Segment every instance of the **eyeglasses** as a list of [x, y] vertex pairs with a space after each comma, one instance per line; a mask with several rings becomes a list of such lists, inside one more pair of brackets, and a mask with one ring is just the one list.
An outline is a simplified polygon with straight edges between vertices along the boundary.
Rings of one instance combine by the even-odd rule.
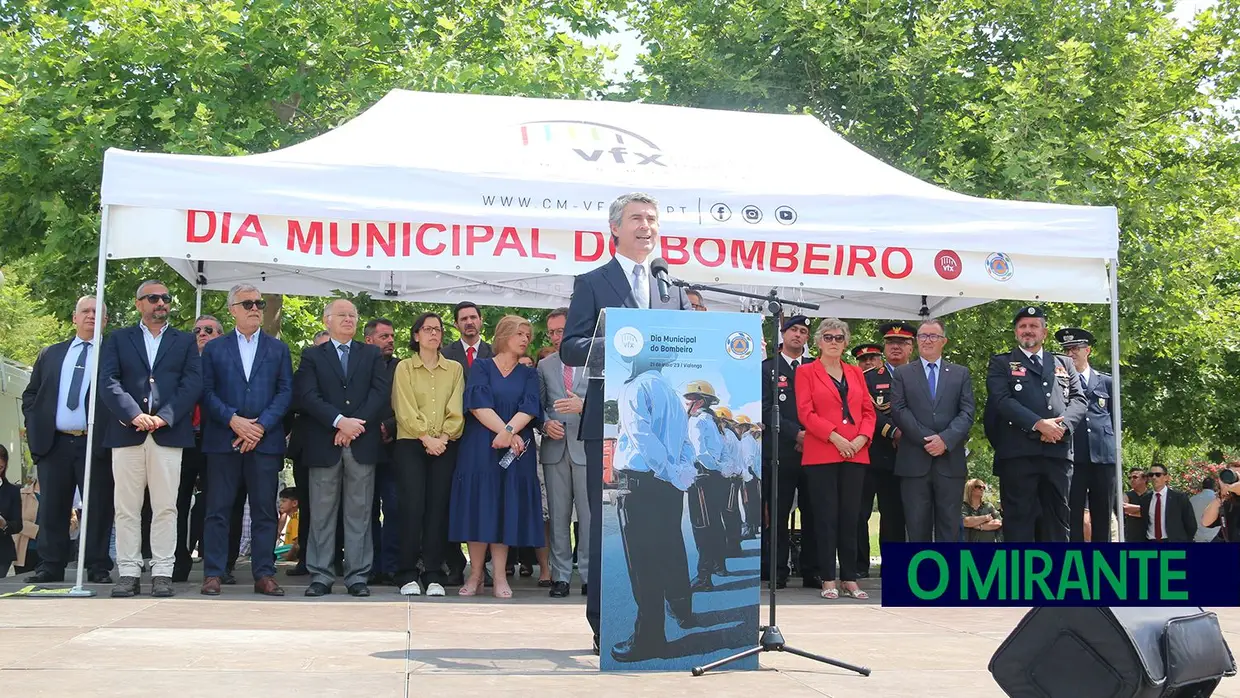
[[193, 334], [196, 335], [204, 334], [209, 336], [215, 333], [215, 328], [211, 326], [193, 327]]
[[433, 334], [442, 334], [443, 330], [441, 327], [428, 325], [425, 325], [418, 331]]
[[261, 299], [259, 300], [244, 300], [233, 303], [232, 305], [239, 305], [248, 311], [255, 309], [263, 310], [266, 306], [266, 301]]
[[937, 341], [947, 338], [943, 335], [939, 334], [924, 334], [917, 334], [917, 338], [919, 341], [930, 342]]
[[153, 304], [161, 302], [166, 305], [170, 304], [172, 299], [169, 294], [148, 294], [143, 296], [139, 297], [140, 300], [144, 300], [149, 303]]
[[847, 337], [843, 334], [822, 334], [819, 341], [837, 343], [842, 343], [846, 341]]

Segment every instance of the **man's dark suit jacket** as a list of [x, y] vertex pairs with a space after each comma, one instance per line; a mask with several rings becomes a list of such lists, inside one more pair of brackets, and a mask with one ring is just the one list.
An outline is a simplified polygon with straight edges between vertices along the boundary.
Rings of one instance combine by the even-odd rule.
[[1091, 373], [1091, 379], [1088, 385], [1084, 385], [1084, 392], [1087, 403], [1087, 409], [1084, 421], [1075, 431], [1074, 440], [1074, 459], [1079, 462], [1087, 462], [1112, 465], [1116, 463], [1115, 417], [1111, 408], [1113, 379], [1110, 375], [1101, 373], [1094, 369]]
[[[779, 350], [773, 357], [767, 358], [762, 362], [762, 418], [764, 422], [771, 422], [773, 405], [778, 404], [779, 416], [779, 458], [781, 463], [800, 465], [801, 453], [796, 450], [797, 436], [802, 428], [798, 417], [795, 387], [795, 374]], [[774, 430], [770, 424], [763, 431], [762, 460], [769, 463], [774, 452]], [[772, 374], [778, 370], [778, 395], [785, 396], [781, 401], [772, 388]], [[811, 360], [807, 352], [801, 356], [800, 361], [805, 362]]]
[[[470, 365], [467, 360], [464, 346], [461, 340], [456, 340], [444, 346], [441, 352], [444, 357], [458, 362], [464, 370], [465, 376], [465, 381], [468, 383], [470, 372]], [[485, 358], [494, 358], [494, 353], [493, 348], [486, 341], [480, 340], [475, 358], [475, 360]]]
[[[1166, 491], [1166, 517], [1163, 523], [1168, 542], [1193, 542], [1199, 523], [1196, 517], [1188, 494], [1168, 487]], [[1155, 492], [1149, 489], [1140, 501], [1142, 516], [1140, 516], [1142, 539], [1152, 541], [1148, 534], [1150, 524], [1152, 520], [1152, 509], [1155, 499]]]
[[230, 332], [207, 344], [202, 354], [204, 392], [202, 401], [204, 409], [202, 453], [228, 454], [233, 452], [232, 443], [236, 437], [228, 422], [234, 414], [243, 418], [256, 418], [264, 430], [264, 435], [254, 452], [268, 455], [283, 456], [286, 450], [284, 420], [292, 399], [292, 372], [290, 352], [286, 344], [260, 330], [257, 349], [249, 380], [245, 376], [236, 331]]
[[[585, 366], [593, 343], [599, 314], [604, 308], [620, 307], [637, 308], [631, 286], [620, 264], [614, 258], [606, 264], [576, 277], [560, 351], [561, 360], [568, 366]], [[601, 380], [590, 380], [584, 406], [578, 438], [588, 440], [603, 438], [603, 386]], [[671, 288], [669, 302], [663, 302], [659, 295], [656, 280], [650, 275], [648, 294], [651, 308], [688, 310], [692, 307], [682, 287]]]
[[[55, 440], [60, 381], [63, 362], [73, 339], [45, 347], [40, 353], [34, 364], [29, 382], [22, 394], [22, 409], [28, 445], [34, 462], [38, 463], [51, 449]], [[87, 391], [87, 399], [95, 397], [95, 428], [93, 433], [94, 453], [99, 454], [102, 449], [103, 434], [107, 431], [107, 424], [113, 420], [99, 398], [99, 392], [92, 388]]]
[[353, 456], [359, 463], [375, 465], [379, 462], [382, 448], [380, 424], [385, 409], [391, 402], [391, 388], [390, 373], [377, 346], [351, 341], [347, 377], [344, 372], [335, 343], [329, 340], [318, 346], [305, 349], [294, 378], [294, 396], [299, 411], [298, 428], [302, 430], [302, 459], [308, 467], [330, 467], [341, 461], [341, 447], [334, 445], [337, 429], [332, 425], [338, 415], [365, 420], [365, 431], [350, 444]]
[[99, 374], [100, 397], [111, 413], [103, 446], [110, 448], [130, 447], [143, 444], [149, 434], [136, 430], [132, 425], [133, 419], [144, 413], [161, 417], [167, 425], [152, 432], [157, 445], [168, 447], [192, 448], [196, 445], [191, 416], [202, 392], [201, 361], [194, 336], [169, 326], [165, 326], [153, 366], [149, 365], [142, 329], [136, 325], [116, 330], [104, 343]]
[[[896, 450], [895, 474], [904, 477], [921, 477], [929, 473], [935, 461], [946, 462], [949, 477], [964, 477], [967, 473], [965, 447], [975, 415], [975, 403], [970, 374], [966, 367], [941, 359], [937, 362], [935, 398], [931, 398], [923, 363], [919, 358], [895, 369], [892, 374], [892, 403], [891, 416], [902, 433], [901, 448]], [[946, 453], [937, 459], [926, 452], [924, 437], [939, 435], [947, 447]]]
[[[1078, 374], [1070, 360], [1044, 349], [1042, 353], [1042, 369], [1038, 369], [1019, 347], [1010, 353], [992, 355], [987, 374], [988, 400], [987, 404], [986, 431], [994, 449], [996, 460], [1023, 457], [1042, 457], [1071, 459], [1074, 434], [1085, 416], [1086, 406]], [[1067, 434], [1057, 443], [1044, 443], [1034, 427], [1038, 420], [1063, 417]]]

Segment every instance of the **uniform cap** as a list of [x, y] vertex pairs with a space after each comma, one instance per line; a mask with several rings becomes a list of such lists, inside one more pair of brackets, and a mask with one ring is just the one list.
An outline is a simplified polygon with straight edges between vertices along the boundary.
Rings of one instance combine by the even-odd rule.
[[801, 326], [809, 329], [811, 325], [810, 320], [808, 317], [801, 315], [795, 315], [786, 319], [785, 320], [781, 328], [781, 332], [786, 332], [792, 327], [797, 326]]
[[1088, 346], [1093, 344], [1095, 339], [1092, 333], [1080, 328], [1064, 328], [1055, 333], [1055, 337], [1065, 349], [1077, 346]]
[[916, 332], [915, 328], [910, 324], [906, 322], [896, 321], [881, 324], [878, 329], [881, 336], [885, 339], [907, 339], [911, 340], [915, 338]]
[[1042, 308], [1035, 306], [1026, 306], [1019, 309], [1015, 316], [1013, 323], [1014, 327], [1022, 318], [1039, 318], [1046, 319], [1046, 315]]
[[854, 357], [859, 360], [868, 356], [882, 356], [884, 350], [877, 344], [867, 343], [856, 346], [851, 350]]

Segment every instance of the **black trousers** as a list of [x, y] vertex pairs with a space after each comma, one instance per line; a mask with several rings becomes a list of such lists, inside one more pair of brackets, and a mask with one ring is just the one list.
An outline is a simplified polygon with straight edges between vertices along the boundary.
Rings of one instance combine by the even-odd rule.
[[819, 575], [825, 581], [836, 580], [836, 561], [839, 557], [839, 579], [846, 582], [857, 580], [857, 528], [866, 466], [855, 462], [805, 466], [808, 490], [815, 512], [814, 523], [818, 545]]
[[858, 570], [868, 574], [872, 552], [870, 547], [869, 520], [873, 513], [876, 498], [880, 518], [879, 531], [880, 553], [883, 544], [891, 542], [899, 543], [906, 541], [906, 526], [905, 509], [902, 500], [900, 480], [892, 471], [871, 466], [866, 468], [858, 524]]
[[764, 464], [762, 482], [764, 506], [770, 519], [769, 525], [764, 528], [762, 540], [762, 576], [769, 576], [769, 549], [773, 527], [775, 539], [777, 560], [777, 580], [786, 580], [790, 573], [789, 564], [791, 555], [790, 520], [795, 495], [800, 514], [802, 541], [801, 554], [798, 564], [802, 576], [807, 578], [819, 574], [817, 537], [813, 527], [814, 517], [813, 501], [808, 495], [806, 475], [801, 465], [799, 456], [786, 456], [780, 459], [776, 511], [771, 511], [773, 474], [769, 461]]
[[1000, 481], [1004, 538], [1005, 542], [1069, 542], [1069, 490], [1073, 467], [1068, 459], [1038, 456], [1009, 458], [1000, 461], [1002, 475]]
[[586, 610], [586, 617], [594, 634], [599, 635], [601, 608], [600, 602], [601, 586], [602, 537], [603, 439], [591, 439], [584, 441], [587, 459], [587, 488], [591, 517], [589, 559], [588, 588]]
[[191, 555], [193, 550], [190, 541], [192, 527], [193, 497], [200, 475], [205, 472], [206, 460], [200, 449], [200, 435], [198, 435], [195, 448], [182, 450], [181, 471], [177, 502], [177, 535], [173, 581], [183, 581], [187, 578], [192, 566]]
[[712, 584], [712, 574], [726, 574], [727, 542], [727, 522], [725, 514], [730, 487], [729, 481], [717, 472], [709, 470], [700, 475], [688, 491], [689, 506], [706, 511], [704, 516], [692, 515], [690, 520], [699, 519], [693, 523], [692, 530], [698, 553], [698, 558], [695, 583]]
[[729, 477], [724, 480], [726, 487], [724, 495], [725, 499], [723, 512], [725, 557], [736, 557], [741, 553], [741, 514], [743, 481], [742, 477]]
[[[398, 511], [400, 536], [397, 568], [395, 572], [396, 582], [401, 585], [419, 579], [418, 562], [422, 560], [424, 571], [420, 581], [424, 584], [443, 583], [442, 565], [444, 561], [449, 515], [449, 503], [456, 460], [457, 442], [450, 442], [444, 453], [438, 456], [429, 455], [419, 439], [400, 439], [396, 443], [391, 471], [394, 477], [399, 505]], [[395, 530], [399, 527], [394, 521], [387, 524]]]
[[[648, 473], [632, 473], [627, 476], [627, 494], [619, 496], [617, 512], [629, 575], [637, 610], [633, 638], [635, 644], [666, 643], [664, 628], [667, 615], [665, 603], [680, 617], [689, 618], [692, 614], [685, 541], [680, 533], [684, 510], [685, 493], [668, 483]], [[591, 569], [595, 568], [597, 560], [592, 560]]]
[[1116, 510], [1117, 484], [1115, 464], [1098, 464], [1087, 460], [1074, 462], [1069, 498], [1070, 518], [1070, 541], [1077, 542], [1084, 542], [1084, 513], [1087, 503], [1091, 518], [1091, 542], [1110, 542], [1110, 521]]
[[[40, 559], [39, 570], [58, 575], [63, 574], [77, 550], [71, 550], [70, 525], [75, 489], [85, 492], [85, 463], [86, 437], [56, 433], [51, 450], [37, 464], [40, 491], [39, 530], [36, 540]], [[109, 552], [114, 515], [113, 480], [109, 453], [94, 452], [86, 531], [85, 568], [90, 573], [110, 573], [114, 563]]]
[[947, 467], [936, 460], [924, 476], [900, 478], [910, 542], [957, 542], [961, 541], [962, 507], [965, 476], [952, 476], [945, 473]]

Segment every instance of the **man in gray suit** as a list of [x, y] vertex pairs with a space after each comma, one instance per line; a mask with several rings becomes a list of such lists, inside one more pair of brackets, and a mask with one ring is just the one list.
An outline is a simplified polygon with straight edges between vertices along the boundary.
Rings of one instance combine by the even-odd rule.
[[970, 374], [966, 367], [943, 360], [942, 351], [948, 340], [942, 320], [929, 319], [921, 323], [917, 336], [919, 359], [892, 371], [892, 418], [902, 433], [901, 445], [896, 452], [895, 475], [901, 478], [901, 492], [910, 542], [954, 542], [960, 540], [963, 489], [967, 474], [965, 447], [974, 417], [975, 403]]
[[[578, 437], [583, 403], [582, 398], [589, 386], [584, 370], [565, 365], [558, 354], [567, 319], [568, 308], [560, 308], [551, 312], [547, 319], [547, 332], [556, 351], [539, 362], [538, 367], [544, 421], [540, 457], [544, 469], [550, 521], [550, 552], [553, 584], [549, 594], [552, 598], [563, 598], [569, 595], [572, 570], [571, 518], [575, 506], [580, 531], [589, 531], [591, 518], [587, 489], [585, 443]], [[588, 580], [590, 553], [588, 536], [582, 536], [578, 546], [579, 572], [583, 580]], [[587, 583], [583, 581], [582, 594], [588, 591]]]

